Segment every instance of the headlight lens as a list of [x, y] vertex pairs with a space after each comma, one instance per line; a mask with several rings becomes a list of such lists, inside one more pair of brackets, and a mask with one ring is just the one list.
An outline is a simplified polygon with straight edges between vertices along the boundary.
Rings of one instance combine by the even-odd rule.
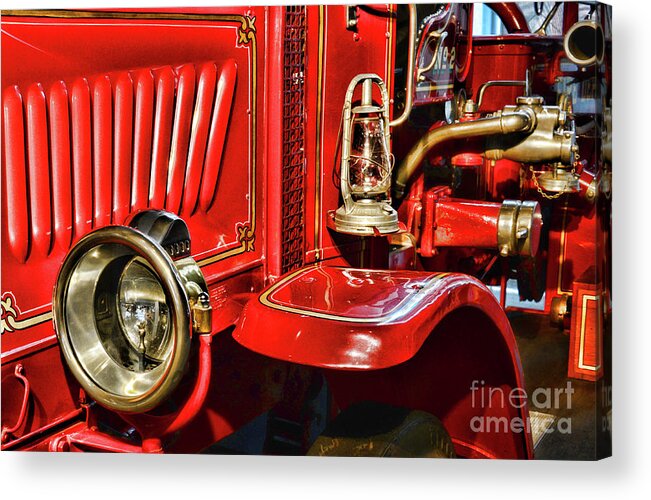
[[119, 317], [123, 327], [123, 332], [132, 348], [139, 352], [140, 362], [139, 369], [144, 369], [158, 365], [168, 356], [172, 346], [170, 327], [169, 309], [162, 286], [142, 260], [137, 258], [127, 264], [120, 279], [118, 296], [119, 308]]

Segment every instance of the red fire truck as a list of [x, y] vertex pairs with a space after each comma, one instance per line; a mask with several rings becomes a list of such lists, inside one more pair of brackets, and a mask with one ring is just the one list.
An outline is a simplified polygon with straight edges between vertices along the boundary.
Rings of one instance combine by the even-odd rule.
[[[249, 7], [113, 10], [4, 11], [2, 17], [2, 450], [202, 452], [265, 412], [268, 416], [264, 452], [282, 454], [532, 458], [533, 451], [521, 362], [507, 313], [507, 283], [516, 283], [522, 312], [547, 315], [570, 332], [569, 375], [595, 381], [603, 375], [602, 336], [609, 316], [610, 152], [610, 12], [600, 5], [558, 4], [534, 33], [516, 3], [492, 3], [506, 33], [484, 37], [473, 32], [473, 4]], [[478, 417], [509, 422], [503, 429], [480, 433], [472, 423]], [[316, 395], [327, 393], [326, 414], [315, 411]]]

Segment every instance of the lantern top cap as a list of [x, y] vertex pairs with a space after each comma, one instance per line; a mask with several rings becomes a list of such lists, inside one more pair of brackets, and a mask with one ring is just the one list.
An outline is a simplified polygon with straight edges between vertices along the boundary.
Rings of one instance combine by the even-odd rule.
[[381, 113], [384, 109], [380, 106], [374, 105], [372, 99], [373, 87], [373, 83], [374, 79], [371, 75], [367, 78], [362, 80], [362, 96], [360, 105], [353, 108], [352, 112], [358, 114], [364, 114]]

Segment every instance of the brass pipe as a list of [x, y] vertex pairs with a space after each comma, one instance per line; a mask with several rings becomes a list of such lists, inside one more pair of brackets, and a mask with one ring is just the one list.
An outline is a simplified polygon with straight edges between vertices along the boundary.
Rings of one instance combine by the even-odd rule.
[[396, 198], [402, 198], [407, 184], [429, 151], [441, 143], [451, 140], [502, 134], [508, 134], [516, 132], [530, 132], [534, 129], [536, 122], [535, 113], [529, 107], [509, 113], [504, 113], [496, 117], [484, 118], [473, 121], [459, 122], [433, 129], [423, 136], [409, 152], [397, 170], [394, 185], [394, 194]]
[[477, 96], [477, 110], [481, 107], [485, 93], [488, 88], [498, 86], [502, 87], [511, 86], [518, 86], [527, 87], [527, 80], [492, 80], [486, 82], [480, 86]]
[[547, 15], [539, 29], [534, 33], [538, 35], [546, 36], [546, 30], [561, 5], [561, 2], [555, 2], [554, 6], [551, 9]]
[[564, 49], [567, 56], [574, 63], [581, 67], [589, 66], [603, 61], [605, 50], [605, 39], [603, 29], [598, 23], [590, 20], [585, 20], [574, 24], [564, 36]]

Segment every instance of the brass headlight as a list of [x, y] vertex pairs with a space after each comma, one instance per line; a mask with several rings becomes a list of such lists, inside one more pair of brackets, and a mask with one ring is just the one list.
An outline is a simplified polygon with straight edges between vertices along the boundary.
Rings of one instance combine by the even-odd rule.
[[[60, 271], [54, 291], [53, 304], [55, 326], [64, 358], [73, 374], [88, 394], [105, 407], [123, 412], [142, 412], [150, 410], [166, 399], [180, 382], [188, 359], [192, 334], [191, 308], [207, 290], [203, 275], [189, 253], [189, 236], [182, 220], [168, 213], [151, 211], [139, 214], [131, 224], [136, 227], [112, 226], [99, 229], [82, 238], [68, 254]], [[180, 259], [174, 261], [171, 254]]]

